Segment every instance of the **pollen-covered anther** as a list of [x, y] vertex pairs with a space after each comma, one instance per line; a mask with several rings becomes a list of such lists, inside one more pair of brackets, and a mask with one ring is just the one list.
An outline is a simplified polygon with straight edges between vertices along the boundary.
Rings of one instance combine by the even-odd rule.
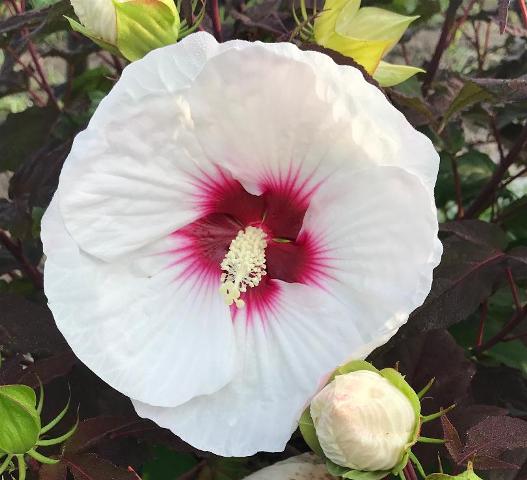
[[239, 308], [243, 308], [245, 303], [240, 297], [242, 293], [246, 292], [248, 287], [256, 287], [260, 283], [263, 276], [266, 275], [266, 264], [265, 251], [267, 244], [265, 231], [257, 227], [249, 226], [244, 230], [240, 230], [237, 235], [232, 241], [226, 255], [221, 264], [221, 270], [222, 270], [220, 292], [224, 295], [226, 304], [230, 306], [234, 303]]

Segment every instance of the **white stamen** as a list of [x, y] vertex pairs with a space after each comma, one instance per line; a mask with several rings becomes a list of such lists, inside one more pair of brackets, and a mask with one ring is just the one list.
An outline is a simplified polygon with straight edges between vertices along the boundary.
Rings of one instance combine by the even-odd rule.
[[266, 266], [265, 249], [267, 245], [266, 235], [262, 229], [250, 226], [244, 230], [240, 230], [237, 235], [232, 241], [226, 255], [221, 264], [221, 269], [226, 273], [222, 273], [220, 291], [224, 295], [227, 306], [234, 304], [239, 308], [244, 307], [245, 303], [240, 297], [241, 293], [246, 292], [248, 287], [254, 287], [258, 285], [264, 275], [266, 275]]

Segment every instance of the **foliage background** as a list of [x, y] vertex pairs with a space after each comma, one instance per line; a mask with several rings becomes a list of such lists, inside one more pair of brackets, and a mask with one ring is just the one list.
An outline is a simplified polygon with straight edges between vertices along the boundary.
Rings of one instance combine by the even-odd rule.
[[[446, 436], [446, 446], [420, 446], [418, 453], [428, 471], [438, 471], [438, 460], [448, 472], [460, 472], [470, 459], [485, 478], [527, 480], [527, 95], [527, 10], [523, 1], [473, 0], [371, 0], [362, 3], [420, 16], [391, 55], [395, 61], [423, 66], [428, 72], [384, 93], [404, 113], [412, 124], [431, 138], [442, 156], [436, 196], [445, 252], [429, 298], [392, 340], [369, 357], [378, 368], [397, 364], [414, 388], [420, 389], [434, 376], [436, 381], [424, 403], [425, 414], [456, 403], [456, 409], [441, 423], [427, 426], [424, 436]], [[46, 386], [45, 420], [55, 417], [70, 396], [82, 419], [76, 434], [63, 446], [45, 452], [60, 459], [60, 463], [49, 467], [30, 460], [28, 478], [44, 480], [138, 480], [237, 480], [255, 469], [308, 449], [296, 433], [283, 454], [262, 454], [246, 459], [224, 459], [196, 451], [169, 432], [135, 416], [129, 400], [107, 386], [77, 360], [54, 325], [42, 289], [42, 247], [39, 237], [40, 219], [56, 187], [60, 170], [76, 133], [83, 129], [100, 100], [107, 94], [125, 66], [125, 61], [100, 50], [95, 44], [69, 30], [63, 14], [73, 15], [67, 0], [4, 0], [0, 7], [0, 350], [3, 360], [0, 370], [0, 385], [18, 383], [38, 387], [37, 375]], [[288, 40], [295, 27], [288, 0], [210, 0], [202, 27], [223, 39], [240, 38], [270, 41]], [[76, 408], [71, 408], [63, 426], [65, 432], [75, 421]], [[338, 63], [347, 59], [328, 51]]]

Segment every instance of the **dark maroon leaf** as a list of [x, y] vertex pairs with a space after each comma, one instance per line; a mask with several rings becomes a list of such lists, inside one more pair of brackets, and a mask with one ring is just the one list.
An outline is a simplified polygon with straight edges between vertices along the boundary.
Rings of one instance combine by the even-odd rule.
[[51, 142], [51, 145], [46, 145], [35, 153], [19, 168], [11, 179], [9, 189], [9, 197], [27, 203], [30, 207], [37, 206], [45, 208], [49, 204], [58, 184], [59, 175], [63, 164], [71, 148], [71, 141], [69, 140], [62, 143]]
[[34, 388], [39, 387], [39, 379], [44, 386], [56, 378], [60, 378], [66, 376], [77, 361], [75, 356], [71, 350], [66, 351], [40, 360], [37, 360], [33, 363], [21, 354], [14, 355], [6, 360], [0, 371], [0, 384], [24, 384]]
[[505, 409], [490, 405], [470, 404], [470, 402], [465, 402], [465, 404], [460, 405], [448, 414], [449, 418], [462, 438], [465, 438], [468, 430], [482, 421], [492, 416], [506, 416], [509, 412]]
[[438, 410], [460, 402], [467, 394], [468, 389], [476, 370], [474, 364], [466, 358], [464, 350], [458, 345], [450, 334], [444, 330], [434, 330], [418, 336], [409, 338], [402, 342], [395, 341], [377, 356], [372, 357], [374, 364], [379, 367], [392, 367], [398, 363], [400, 372], [404, 374], [408, 382], [417, 390], [422, 389], [431, 379], [435, 378], [434, 384], [428, 393], [424, 408], [428, 410]]
[[51, 465], [42, 465], [39, 471], [39, 480], [66, 480], [67, 476], [67, 468], [66, 464], [62, 463]]
[[98, 443], [108, 438], [112, 435], [124, 429], [132, 428], [132, 426], [139, 425], [145, 421], [136, 417], [104, 417], [102, 416], [85, 420], [79, 424], [77, 431], [65, 445], [65, 451], [72, 454], [84, 452], [96, 445]]
[[472, 390], [474, 398], [476, 402], [499, 406], [505, 408], [511, 414], [518, 416], [527, 416], [527, 381], [520, 371], [506, 366], [494, 367], [487, 367], [480, 365], [476, 375], [472, 384]]
[[447, 415], [441, 416], [441, 421], [445, 442], [445, 446], [454, 461], [458, 463], [462, 455], [463, 445], [461, 441], [458, 433], [456, 429], [450, 421]]
[[497, 417], [489, 417], [470, 429], [467, 433], [468, 439], [462, 453], [462, 459], [470, 459], [476, 456], [497, 457], [507, 450], [513, 450], [521, 448], [527, 448], [527, 422], [518, 418], [503, 416]]
[[0, 171], [11, 170], [15, 170], [30, 157], [37, 150], [47, 141], [54, 124], [58, 117], [58, 112], [55, 108], [49, 107], [31, 107], [23, 112], [9, 115], [5, 121], [0, 126], [0, 152], [2, 152], [0, 159]]
[[508, 79], [482, 78], [472, 78], [471, 81], [489, 91], [497, 97], [502, 102], [519, 102], [527, 100], [527, 75], [523, 76], [518, 78]]
[[515, 470], [520, 469], [518, 465], [502, 460], [497, 458], [484, 456], [477, 456], [474, 460], [474, 467], [477, 470]]
[[127, 470], [116, 466], [110, 462], [101, 458], [94, 454], [68, 454], [63, 457], [63, 462], [66, 464], [76, 480], [135, 480], [136, 476]]
[[476, 310], [484, 299], [489, 296], [503, 276], [503, 264], [506, 258], [506, 254], [499, 250], [489, 247], [475, 244], [454, 235], [443, 241], [444, 251], [441, 263], [434, 272], [434, 279], [431, 292], [423, 305], [412, 314], [408, 323], [402, 328], [400, 337], [407, 337], [413, 334], [439, 328], [446, 328], [466, 318]]
[[68, 346], [56, 326], [50, 311], [47, 307], [30, 301], [19, 295], [7, 293], [0, 293], [0, 346], [3, 346], [4, 350], [10, 352], [31, 353], [36, 356], [44, 356], [67, 350]]
[[37, 388], [39, 384], [39, 379], [44, 385], [55, 379], [67, 375], [78, 361], [72, 351], [69, 350], [41, 360], [37, 360], [34, 364], [25, 370], [18, 379], [16, 383], [28, 385], [33, 388]]
[[469, 220], [452, 221], [444, 223], [440, 225], [440, 232], [447, 232], [455, 235], [462, 239], [475, 244], [493, 248], [499, 250], [503, 250], [507, 247], [508, 241], [506, 233], [497, 225], [479, 220], [467, 219]]

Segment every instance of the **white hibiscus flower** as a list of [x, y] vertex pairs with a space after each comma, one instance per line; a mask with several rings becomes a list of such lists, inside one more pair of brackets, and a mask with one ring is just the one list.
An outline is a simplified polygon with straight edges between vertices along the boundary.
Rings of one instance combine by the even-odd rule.
[[131, 397], [138, 413], [166, 427], [196, 447], [229, 457], [283, 449], [304, 407], [334, 367], [351, 357], [360, 358], [388, 340], [424, 300], [441, 253], [433, 194], [439, 159], [428, 139], [413, 129], [377, 88], [367, 83], [356, 68], [337, 65], [324, 54], [300, 50], [292, 44], [267, 44], [236, 41], [219, 44], [207, 33], [196, 33], [176, 45], [154, 51], [126, 68], [120, 81], [100, 105], [87, 129], [77, 137], [63, 170], [57, 192], [43, 222], [43, 240], [46, 254], [45, 287], [57, 324], [80, 359], [109, 384]]

